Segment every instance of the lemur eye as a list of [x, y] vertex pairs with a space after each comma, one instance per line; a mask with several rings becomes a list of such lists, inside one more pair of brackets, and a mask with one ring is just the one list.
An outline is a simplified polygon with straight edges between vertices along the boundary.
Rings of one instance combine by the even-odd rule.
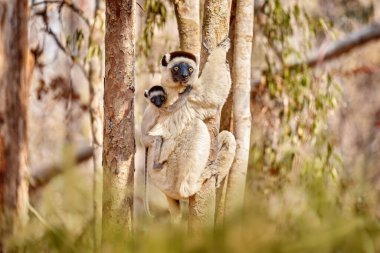
[[190, 73], [192, 73], [194, 69], [191, 67], [188, 69]]
[[153, 103], [156, 101], [154, 100], [156, 99], [152, 98], [149, 100]]
[[164, 97], [160, 97], [160, 100], [163, 101], [164, 101], [165, 98]]
[[173, 71], [178, 71], [179, 69], [178, 65], [177, 67], [176, 65], [173, 69], [175, 70]]

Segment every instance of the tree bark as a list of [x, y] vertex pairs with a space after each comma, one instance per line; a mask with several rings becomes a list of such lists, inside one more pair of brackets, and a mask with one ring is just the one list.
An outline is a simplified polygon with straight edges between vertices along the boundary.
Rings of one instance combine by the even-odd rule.
[[0, 26], [0, 252], [7, 252], [5, 243], [8, 237], [12, 235], [27, 222], [28, 200], [27, 167], [27, 143], [27, 110], [29, 87], [27, 80], [28, 34], [27, 28], [28, 16], [28, 0], [16, 0], [10, 1], [0, 0], [0, 15], [1, 19]]
[[102, 203], [102, 178], [103, 174], [102, 165], [102, 156], [103, 148], [102, 144], [103, 138], [103, 116], [102, 109], [103, 87], [101, 80], [102, 72], [100, 68], [102, 62], [93, 59], [90, 64], [90, 73], [89, 77], [90, 93], [90, 107], [91, 129], [92, 134], [93, 156], [93, 204], [94, 226], [94, 252], [97, 252], [101, 245], [101, 225]]
[[[206, 0], [204, 6], [204, 14], [202, 36], [203, 40], [202, 41], [205, 46], [201, 50], [201, 54], [200, 71], [203, 67], [203, 66], [207, 59], [208, 53], [206, 47], [211, 49], [217, 46], [222, 40], [228, 36], [229, 24], [229, 16], [231, 4], [231, 0]], [[197, 234], [204, 228], [213, 227], [215, 220], [215, 206], [216, 202], [215, 187], [215, 178], [213, 177], [204, 183], [200, 191], [189, 199], [189, 232], [193, 234]], [[219, 132], [220, 114], [220, 110], [217, 116], [206, 121], [210, 133], [211, 141], [211, 146], [209, 162], [215, 161], [217, 155], [218, 149], [217, 137]]]
[[134, 164], [135, 145], [134, 132], [134, 101], [135, 89], [134, 82], [135, 60], [135, 30], [135, 1], [131, 0], [122, 1], [116, 0], [106, 0], [106, 23], [105, 46], [105, 79], [104, 102], [104, 118], [103, 157], [103, 232], [102, 239], [103, 247], [110, 251], [111, 244], [106, 245], [107, 241], [113, 239], [106, 236], [111, 236], [117, 233], [129, 234], [132, 232], [133, 214], [133, 198]]
[[[225, 216], [225, 204], [227, 189], [229, 174], [221, 182], [219, 187], [216, 192], [216, 215], [215, 219], [217, 225], [223, 225]], [[222, 109], [220, 127], [221, 131], [225, 130], [228, 131], [233, 132], [232, 110], [233, 106], [233, 99], [234, 83], [232, 79], [232, 81], [230, 93]], [[235, 41], [234, 40], [235, 34], [236, 8], [236, 0], [232, 0], [231, 7], [230, 21], [229, 30], [229, 37], [231, 42]], [[230, 67], [233, 66], [234, 47], [235, 49], [234, 43], [231, 43], [231, 46], [227, 54], [227, 60]]]
[[233, 99], [233, 117], [234, 133], [237, 144], [236, 156], [229, 175], [226, 204], [226, 214], [229, 215], [243, 206], [245, 183], [248, 164], [251, 126], [250, 99], [251, 67], [251, 58], [253, 31], [253, 12], [254, 10], [253, 1], [249, 0], [236, 0], [236, 17], [234, 47], [234, 61], [232, 71], [232, 79], [234, 84]]
[[[103, 63], [103, 53], [98, 58], [95, 54], [91, 59], [88, 67], [89, 69], [88, 74], [90, 97], [90, 113], [92, 138], [93, 154], [93, 210], [94, 222], [93, 224], [94, 228], [93, 233], [94, 249], [94, 253], [99, 252], [101, 247], [102, 213], [102, 186], [103, 170], [102, 166], [103, 138], [103, 106], [104, 86], [102, 80], [104, 70]], [[102, 52], [104, 52], [104, 35], [102, 31], [100, 22], [97, 22], [98, 18], [99, 3], [94, 3], [93, 21], [89, 38], [89, 48], [92, 43], [100, 47]], [[103, 13], [100, 19], [104, 19], [104, 14]]]
[[180, 39], [180, 44], [181, 50], [190, 52], [195, 55], [199, 56], [200, 52], [200, 8], [199, 10], [200, 5], [199, 0], [173, 0], [177, 22]]
[[380, 1], [373, 1], [374, 7], [374, 19], [376, 22], [380, 22]]

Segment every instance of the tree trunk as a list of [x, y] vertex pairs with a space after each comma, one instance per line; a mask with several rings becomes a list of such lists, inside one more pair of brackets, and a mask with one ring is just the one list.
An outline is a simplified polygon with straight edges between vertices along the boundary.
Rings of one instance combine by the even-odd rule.
[[[201, 48], [200, 33], [200, 4], [199, 0], [173, 0], [178, 28], [179, 33], [180, 45], [181, 50], [190, 52], [199, 57]], [[192, 208], [190, 207], [191, 201], [188, 208]]]
[[[101, 57], [93, 56], [89, 63], [89, 71], [88, 75], [90, 95], [90, 111], [93, 154], [93, 201], [94, 229], [93, 233], [94, 247], [94, 253], [98, 252], [101, 247], [101, 232], [102, 222], [101, 218], [102, 214], [102, 179], [103, 175], [102, 160], [103, 144], [102, 146], [103, 138], [103, 106], [104, 86], [102, 80], [104, 68], [103, 63], [103, 52]], [[93, 15], [93, 22], [89, 38], [89, 48], [92, 43], [98, 45], [101, 49], [104, 53], [104, 35], [102, 31], [100, 22], [97, 22], [97, 13], [99, 9], [98, 3], [95, 3]], [[104, 19], [104, 14], [102, 14], [101, 19]]]
[[8, 236], [10, 236], [27, 222], [28, 200], [27, 167], [27, 108], [29, 89], [27, 78], [28, 36], [27, 28], [28, 16], [28, 0], [16, 0], [10, 1], [0, 0], [0, 16], [2, 17], [0, 25], [0, 134], [0, 252], [7, 252], [4, 245]]
[[245, 185], [249, 154], [249, 150], [251, 126], [250, 100], [251, 58], [253, 31], [253, 9], [254, 11], [253, 1], [249, 0], [236, 0], [236, 15], [234, 49], [234, 56], [232, 72], [232, 79], [234, 84], [233, 99], [233, 119], [234, 133], [237, 144], [236, 156], [229, 175], [226, 204], [226, 211], [228, 216], [235, 211], [243, 206]]
[[94, 252], [97, 252], [101, 245], [101, 225], [102, 203], [102, 156], [103, 148], [102, 150], [103, 132], [103, 116], [102, 109], [103, 87], [101, 80], [102, 72], [99, 68], [102, 63], [96, 60], [92, 60], [90, 64], [90, 78], [89, 82], [90, 88], [90, 112], [92, 136], [93, 154], [93, 204], [94, 226]]
[[[221, 182], [219, 187], [216, 192], [216, 216], [215, 220], [217, 225], [223, 225], [224, 220], [225, 216], [225, 203], [227, 191], [228, 182], [229, 174]], [[232, 110], [233, 106], [233, 96], [234, 84], [232, 80], [230, 93], [223, 107], [221, 115], [220, 129], [221, 131], [225, 130], [228, 131], [233, 132]], [[231, 42], [231, 46], [227, 54], [227, 60], [230, 67], [233, 66], [234, 46], [235, 23], [236, 17], [236, 0], [232, 0], [231, 6], [231, 10], [229, 30], [229, 37]]]
[[[231, 4], [230, 0], [206, 0], [204, 7], [204, 14], [202, 35], [203, 39], [202, 42], [206, 47], [211, 49], [217, 46], [224, 38], [228, 36], [229, 22], [229, 16]], [[189, 231], [193, 234], [199, 233], [204, 227], [213, 227], [215, 220], [215, 204], [216, 200], [215, 191], [215, 178], [213, 177], [204, 183], [200, 191], [189, 199]], [[220, 110], [217, 116], [206, 121], [210, 133], [211, 141], [211, 147], [209, 161], [210, 162], [214, 161], [217, 155], [218, 149], [217, 137], [219, 132], [220, 114]], [[202, 69], [205, 62], [206, 62], [208, 53], [206, 48], [202, 46], [201, 53], [200, 71]]]
[[375, 22], [380, 22], [380, 1], [373, 1], [374, 5], [374, 18]]
[[200, 52], [200, 11], [199, 9], [200, 5], [199, 0], [173, 0], [177, 22], [180, 39], [180, 44], [181, 50], [190, 52], [194, 54], [199, 56]]
[[[111, 236], [122, 233], [127, 234], [132, 233], [133, 213], [133, 198], [134, 164], [135, 145], [134, 132], [134, 94], [135, 88], [134, 84], [135, 52], [135, 1], [131, 0], [122, 1], [116, 0], [106, 0], [106, 23], [105, 46], [105, 78], [104, 101], [104, 118], [103, 157], [103, 235], [102, 237], [103, 247], [107, 241], [112, 239]], [[112, 245], [108, 243], [107, 247], [107, 251]]]

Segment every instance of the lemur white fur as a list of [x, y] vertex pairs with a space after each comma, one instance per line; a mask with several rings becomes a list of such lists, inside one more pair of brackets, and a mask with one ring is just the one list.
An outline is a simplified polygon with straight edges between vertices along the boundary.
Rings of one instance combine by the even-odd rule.
[[[168, 98], [183, 91], [187, 85], [191, 85], [193, 89], [190, 93], [185, 104], [175, 112], [165, 115], [160, 115], [155, 126], [149, 132], [149, 136], [163, 136], [163, 144], [161, 152], [160, 162], [167, 161], [164, 165], [162, 170], [158, 171], [149, 170], [149, 174], [152, 182], [169, 197], [169, 204], [175, 199], [187, 198], [198, 192], [204, 181], [214, 174], [218, 174], [218, 182], [226, 176], [232, 164], [235, 155], [236, 143], [234, 136], [225, 130], [218, 135], [219, 145], [219, 152], [214, 164], [207, 166], [210, 145], [208, 132], [203, 120], [215, 116], [223, 105], [228, 95], [231, 84], [230, 73], [226, 61], [226, 53], [229, 47], [229, 41], [225, 41], [211, 52], [205, 65], [201, 76], [198, 79], [198, 63], [188, 58], [178, 57], [170, 60], [170, 55], [165, 55], [163, 60], [169, 64], [162, 67], [162, 79], [161, 84], [168, 94]], [[186, 62], [194, 68], [194, 72], [184, 86], [173, 79], [170, 67], [179, 62]], [[171, 208], [171, 213], [177, 213], [173, 204]]]

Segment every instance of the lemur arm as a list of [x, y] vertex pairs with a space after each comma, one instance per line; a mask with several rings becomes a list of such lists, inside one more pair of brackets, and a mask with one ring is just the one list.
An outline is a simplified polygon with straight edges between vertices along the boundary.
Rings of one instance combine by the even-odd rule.
[[171, 105], [165, 108], [159, 109], [167, 113], [172, 113], [176, 111], [180, 108], [185, 104], [190, 93], [192, 89], [192, 87], [191, 86], [187, 86], [185, 90], [181, 93], [179, 93], [179, 96], [177, 100]]
[[215, 48], [211, 50], [210, 55], [209, 55], [202, 71], [202, 74], [196, 82], [196, 91], [194, 91], [198, 97], [192, 95], [192, 99], [196, 97], [197, 102], [202, 102], [204, 107], [208, 105], [213, 107], [218, 106], [224, 103], [229, 93], [231, 83], [229, 66], [226, 63], [226, 55], [228, 50], [230, 46], [230, 40], [226, 38]]

